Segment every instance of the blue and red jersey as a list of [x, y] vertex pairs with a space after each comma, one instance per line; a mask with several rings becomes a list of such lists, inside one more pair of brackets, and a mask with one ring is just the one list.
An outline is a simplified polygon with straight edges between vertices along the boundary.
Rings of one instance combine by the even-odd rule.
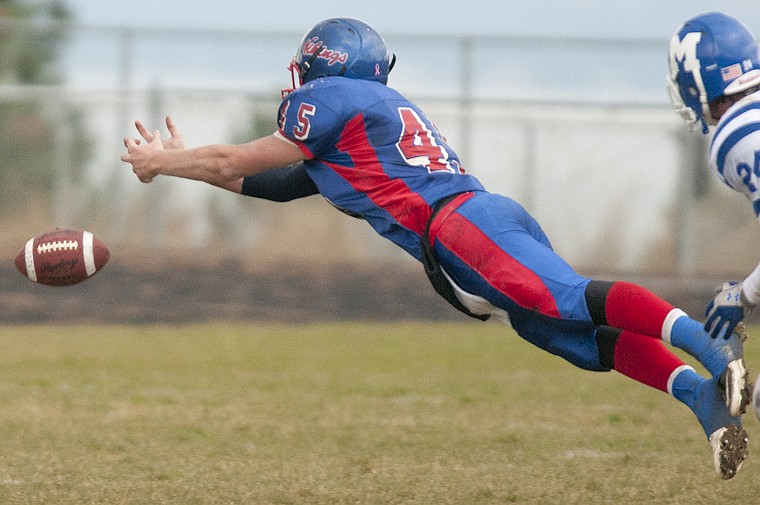
[[285, 97], [279, 109], [279, 134], [297, 144], [309, 159], [305, 164], [309, 175], [323, 196], [340, 209], [361, 216], [381, 235], [397, 244], [416, 258], [421, 260], [420, 239], [435, 203], [449, 195], [469, 191], [484, 191], [482, 184], [473, 176], [465, 174], [458, 157], [434, 125], [420, 109], [396, 91], [381, 83], [340, 77], [330, 77], [310, 81]]
[[[593, 370], [609, 369], [600, 361], [595, 326], [584, 295], [590, 280], [579, 274], [555, 253], [541, 227], [520, 204], [508, 197], [488, 192], [475, 177], [465, 174], [458, 157], [428, 117], [416, 106], [386, 84], [334, 76], [310, 81], [285, 97], [279, 111], [279, 135], [295, 143], [306, 156], [305, 169], [319, 193], [340, 209], [363, 217], [381, 235], [399, 245], [417, 259], [422, 260], [421, 240], [435, 205], [452, 195], [462, 194], [444, 204], [430, 224], [429, 239], [436, 259], [451, 284], [457, 288], [456, 298], [475, 314], [507, 314], [514, 328], [524, 339], [581, 367]], [[251, 182], [245, 194], [271, 193], [270, 184], [260, 178]], [[283, 169], [271, 177], [278, 180], [295, 173], [301, 182], [305, 170], [300, 166]], [[312, 194], [314, 188], [299, 182], [303, 194]]]

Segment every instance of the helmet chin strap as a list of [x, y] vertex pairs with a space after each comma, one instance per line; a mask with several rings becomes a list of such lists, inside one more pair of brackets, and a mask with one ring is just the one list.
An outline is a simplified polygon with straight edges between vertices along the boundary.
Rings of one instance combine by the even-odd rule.
[[691, 131], [696, 130], [701, 122], [704, 124], [704, 122], [697, 118], [696, 112], [685, 104], [679, 90], [678, 85], [672, 73], [666, 77], [666, 86], [672, 106], [673, 110], [688, 124]]
[[299, 76], [302, 84], [305, 80], [305, 78], [311, 67], [313, 63], [319, 55], [321, 48], [317, 48], [319, 49], [315, 50], [307, 61], [303, 62], [299, 69]]
[[[668, 91], [673, 110], [678, 113], [684, 121], [688, 123], [691, 131], [695, 131], [701, 126], [702, 134], [709, 134], [709, 124], [713, 125], [717, 123], [712, 116], [703, 85], [701, 88], [699, 99], [702, 113], [701, 117], [697, 117], [697, 111], [686, 105], [680, 94], [678, 84], [671, 72], [666, 78], [666, 87]], [[697, 82], [698, 86], [701, 86], [701, 77]]]
[[702, 108], [702, 116], [701, 120], [702, 126], [702, 133], [706, 135], [709, 133], [709, 125], [714, 125], [718, 123], [712, 116], [709, 105], [707, 101], [706, 93], [702, 92], [700, 95], [700, 101]]

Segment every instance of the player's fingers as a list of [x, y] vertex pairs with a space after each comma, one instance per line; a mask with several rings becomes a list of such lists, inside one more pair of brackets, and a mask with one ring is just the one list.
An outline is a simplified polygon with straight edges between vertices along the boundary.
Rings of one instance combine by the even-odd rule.
[[722, 323], [720, 319], [716, 319], [718, 320], [714, 320], [710, 323], [708, 332], [712, 338], [716, 338], [719, 334], [722, 327]]
[[715, 329], [716, 324], [716, 315], [712, 313], [706, 320], [704, 324], [704, 330], [714, 336], [713, 333]]
[[715, 339], [721, 336], [725, 336], [727, 332], [726, 331], [727, 327], [730, 325], [730, 321], [723, 322], [721, 319], [716, 324], [712, 335]]
[[714, 324], [710, 326], [705, 328], [707, 332], [710, 336], [712, 338], [716, 338], [718, 331]]
[[177, 135], [179, 134], [177, 130], [176, 126], [171, 116], [167, 116], [166, 119], [166, 125], [169, 132], [172, 137]]
[[143, 138], [147, 141], [150, 142], [153, 140], [153, 136], [142, 123], [138, 120], [139, 121], [135, 121], [135, 126], [138, 131]]
[[727, 324], [727, 328], [725, 333], [723, 336], [724, 340], [730, 338], [732, 334], [733, 334], [736, 327], [736, 324], [731, 321]]
[[717, 338], [721, 337], [722, 333], [725, 329], [727, 323], [719, 319], [718, 319], [713, 326], [713, 331], [712, 329], [711, 335], [713, 338]]

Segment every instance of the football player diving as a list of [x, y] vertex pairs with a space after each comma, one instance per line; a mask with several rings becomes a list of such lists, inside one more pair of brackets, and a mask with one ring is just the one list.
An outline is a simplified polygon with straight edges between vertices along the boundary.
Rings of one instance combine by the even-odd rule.
[[[422, 263], [436, 291], [459, 310], [475, 318], [500, 320], [511, 325], [521, 338], [586, 370], [616, 372], [673, 396], [694, 413], [709, 442], [715, 471], [724, 479], [735, 477], [747, 455], [748, 438], [740, 417], [748, 404], [750, 387], [744, 363], [742, 337], [725, 326], [716, 334], [707, 333], [703, 324], [641, 286], [627, 282], [609, 282], [581, 276], [555, 252], [538, 222], [514, 199], [487, 191], [477, 178], [465, 172], [462, 161], [425, 113], [386, 82], [395, 60], [380, 34], [361, 20], [334, 17], [318, 23], [305, 34], [289, 67], [293, 85], [284, 92], [277, 118], [278, 130], [268, 136], [240, 145], [210, 145], [187, 149], [173, 121], [167, 117], [168, 139], [135, 122], [140, 138], [126, 138], [123, 159], [142, 182], [148, 183], [158, 176], [173, 176], [201, 181], [244, 195], [283, 201], [319, 194], [342, 211], [365, 220], [369, 226]], [[710, 374], [705, 378], [669, 350], [666, 344], [683, 350], [696, 358]]]

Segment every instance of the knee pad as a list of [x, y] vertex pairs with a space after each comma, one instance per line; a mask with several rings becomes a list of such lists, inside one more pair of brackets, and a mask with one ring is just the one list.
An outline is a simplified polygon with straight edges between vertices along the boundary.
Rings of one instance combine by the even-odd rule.
[[585, 293], [585, 297], [590, 316], [595, 325], [607, 325], [605, 304], [607, 296], [614, 282], [593, 280], [586, 286]]
[[623, 332], [621, 330], [607, 326], [601, 326], [597, 329], [596, 336], [596, 342], [599, 353], [599, 360], [601, 365], [612, 370], [614, 367], [614, 351], [619, 335]]

